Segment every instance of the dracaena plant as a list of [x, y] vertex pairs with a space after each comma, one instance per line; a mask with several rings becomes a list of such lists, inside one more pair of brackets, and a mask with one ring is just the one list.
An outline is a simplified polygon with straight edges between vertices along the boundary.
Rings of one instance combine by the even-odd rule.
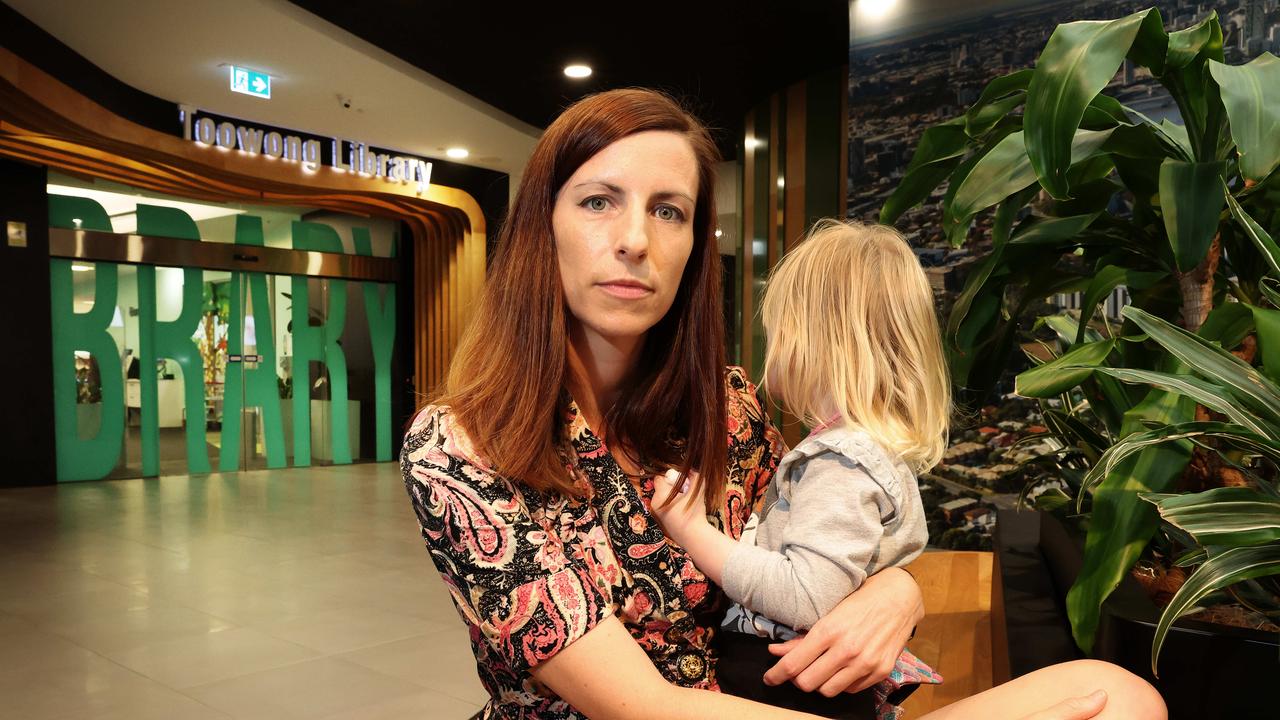
[[[1034, 66], [993, 80], [966, 114], [925, 131], [905, 176], [882, 210], [881, 222], [891, 223], [946, 183], [940, 222], [952, 245], [966, 243], [976, 222], [990, 229], [991, 251], [970, 273], [944, 326], [954, 385], [980, 394], [991, 389], [1012, 361], [1014, 350], [1027, 331], [1021, 317], [1034, 302], [1061, 292], [1082, 292], [1082, 309], [1067, 333], [1058, 328], [1057, 358], [1018, 377], [1019, 394], [1068, 400], [1046, 416], [1046, 424], [1066, 453], [1061, 472], [1091, 478], [1075, 500], [1091, 513], [1081, 574], [1068, 595], [1067, 606], [1076, 642], [1088, 652], [1092, 646], [1102, 603], [1156, 537], [1159, 513], [1141, 493], [1166, 493], [1177, 488], [1194, 450], [1190, 440], [1145, 445], [1119, 462], [1100, 465], [1099, 456], [1116, 443], [1152, 426], [1192, 422], [1204, 400], [1189, 392], [1199, 381], [1191, 374], [1174, 385], [1143, 385], [1143, 372], [1179, 376], [1189, 371], [1127, 318], [1119, 327], [1094, 318], [1096, 308], [1118, 285], [1127, 287], [1135, 308], [1231, 350], [1255, 332], [1254, 314], [1245, 307], [1267, 308], [1277, 297], [1267, 271], [1280, 278], [1280, 265], [1265, 228], [1274, 227], [1280, 186], [1280, 60], [1267, 53], [1239, 67], [1224, 64], [1222, 29], [1216, 14], [1189, 28], [1167, 33], [1158, 10], [1151, 9], [1112, 21], [1067, 23], [1056, 28]], [[1175, 101], [1183, 122], [1155, 122], [1105, 92], [1125, 60], [1149, 71]]]

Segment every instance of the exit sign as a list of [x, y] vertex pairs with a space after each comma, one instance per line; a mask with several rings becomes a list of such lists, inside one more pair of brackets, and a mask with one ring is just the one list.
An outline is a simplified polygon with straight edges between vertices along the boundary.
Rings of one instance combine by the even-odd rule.
[[265, 73], [230, 65], [230, 89], [235, 92], [266, 99], [271, 99], [271, 76]]

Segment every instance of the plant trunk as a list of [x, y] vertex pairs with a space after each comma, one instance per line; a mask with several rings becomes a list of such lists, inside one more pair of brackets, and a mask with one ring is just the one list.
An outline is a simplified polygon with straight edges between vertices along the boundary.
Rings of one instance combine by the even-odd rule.
[[1192, 270], [1178, 275], [1182, 301], [1183, 326], [1190, 332], [1198, 331], [1213, 306], [1214, 280], [1221, 254], [1221, 245], [1220, 236], [1216, 234], [1203, 260]]

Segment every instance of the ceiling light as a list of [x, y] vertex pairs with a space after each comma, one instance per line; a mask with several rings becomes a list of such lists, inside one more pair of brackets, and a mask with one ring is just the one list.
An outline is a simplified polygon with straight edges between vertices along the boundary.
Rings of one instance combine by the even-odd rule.
[[880, 20], [886, 18], [896, 7], [898, 3], [897, 0], [856, 0], [855, 5], [860, 14], [867, 20]]
[[580, 79], [588, 77], [592, 74], [592, 68], [586, 65], [576, 64], [564, 67], [564, 74], [571, 78]]
[[73, 264], [71, 267], [72, 270], [76, 272], [84, 272], [92, 270], [93, 268], [89, 266], [80, 264]]
[[456, 159], [464, 159], [469, 156], [469, 151], [467, 149], [460, 147], [452, 147], [447, 149], [446, 154], [449, 158]]

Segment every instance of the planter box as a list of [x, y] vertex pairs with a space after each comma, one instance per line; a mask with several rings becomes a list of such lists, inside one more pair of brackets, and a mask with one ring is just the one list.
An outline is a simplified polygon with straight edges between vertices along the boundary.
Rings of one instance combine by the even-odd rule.
[[[1137, 582], [1127, 575], [1103, 606], [1093, 657], [1115, 663], [1151, 682], [1166, 700], [1172, 720], [1259, 717], [1273, 717], [1280, 706], [1280, 685], [1262, 679], [1275, 677], [1280, 670], [1280, 638], [1276, 634], [1188, 620], [1179, 621], [1166, 638], [1159, 665], [1160, 677], [1152, 676], [1150, 668], [1151, 643], [1162, 609], [1151, 602]], [[1069, 632], [1064, 599], [1082, 564], [1084, 535], [1063, 525], [1056, 517], [1045, 513], [1001, 511], [998, 542], [996, 557], [1003, 598], [1018, 591], [1016, 582], [1036, 573], [1050, 580], [1053, 595], [1051, 599], [1059, 614], [1056, 618], [1034, 617], [1039, 627], [1056, 626]], [[1036, 642], [1027, 635], [1026, 607], [1005, 601], [1002, 606], [1002, 630], [1007, 636], [1010, 675], [1014, 677], [1032, 669], [1019, 643]], [[1029, 553], [1026, 545], [1027, 525], [1038, 525], [1037, 553]], [[1016, 559], [1037, 556], [1044, 562], [1041, 568], [1018, 567]], [[1057, 662], [1071, 658], [1060, 650], [1032, 661]], [[1006, 519], [1014, 530], [1023, 529], [1022, 537], [1012, 532], [1004, 544]], [[1012, 560], [1011, 572], [1004, 572], [1006, 555]], [[1011, 573], [1015, 588], [1009, 587]]]

